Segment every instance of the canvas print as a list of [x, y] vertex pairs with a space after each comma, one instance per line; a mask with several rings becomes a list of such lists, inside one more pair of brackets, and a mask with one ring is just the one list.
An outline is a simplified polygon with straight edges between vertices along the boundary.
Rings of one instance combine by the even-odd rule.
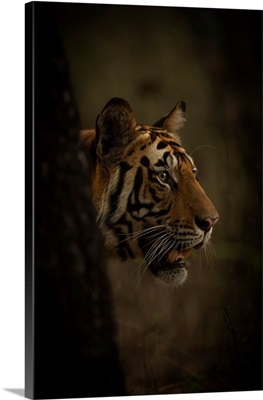
[[26, 31], [26, 302], [25, 395], [30, 398], [67, 398], [247, 391], [262, 390], [262, 11], [221, 9], [38, 2], [25, 4]]

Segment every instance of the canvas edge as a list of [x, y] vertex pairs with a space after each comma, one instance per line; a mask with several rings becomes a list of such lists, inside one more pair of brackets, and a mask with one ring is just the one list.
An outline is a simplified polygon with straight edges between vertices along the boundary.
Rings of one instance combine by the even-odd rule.
[[25, 3], [24, 13], [25, 21], [25, 377], [25, 397], [30, 398], [34, 398], [34, 269], [34, 250], [33, 246], [34, 242], [34, 186], [33, 188], [34, 180], [34, 113], [33, 107], [34, 77], [34, 2]]

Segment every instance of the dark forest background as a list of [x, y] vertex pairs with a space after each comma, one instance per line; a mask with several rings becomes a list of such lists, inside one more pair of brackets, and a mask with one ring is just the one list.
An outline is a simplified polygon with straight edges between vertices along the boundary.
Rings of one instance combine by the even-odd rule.
[[[195, 253], [189, 260], [189, 280], [181, 289], [171, 291], [157, 285], [148, 275], [141, 280], [131, 264], [113, 263], [106, 268], [111, 283], [117, 346], [127, 394], [140, 394], [257, 390], [262, 389], [262, 176], [262, 11], [199, 9], [168, 7], [119, 6], [58, 3], [49, 7], [55, 16], [54, 23], [59, 32], [69, 69], [69, 76], [78, 112], [79, 128], [93, 128], [98, 114], [109, 99], [116, 96], [125, 98], [132, 106], [138, 123], [150, 124], [170, 111], [178, 100], [185, 100], [187, 108], [187, 122], [181, 134], [184, 146], [194, 158], [199, 170], [199, 181], [217, 208], [221, 218], [214, 230], [212, 251]], [[68, 197], [64, 187], [63, 196]]]

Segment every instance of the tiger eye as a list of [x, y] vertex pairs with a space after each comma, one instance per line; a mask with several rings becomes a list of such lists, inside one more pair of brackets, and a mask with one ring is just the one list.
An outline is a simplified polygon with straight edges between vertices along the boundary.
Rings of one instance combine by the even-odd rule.
[[169, 180], [169, 176], [168, 172], [162, 171], [158, 174], [159, 179], [163, 182], [167, 182]]

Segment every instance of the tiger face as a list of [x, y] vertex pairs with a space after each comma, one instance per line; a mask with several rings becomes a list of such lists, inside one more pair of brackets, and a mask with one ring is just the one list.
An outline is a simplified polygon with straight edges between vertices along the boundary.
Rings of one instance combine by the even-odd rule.
[[192, 158], [186, 152], [177, 133], [185, 123], [185, 102], [179, 102], [167, 116], [160, 119], [152, 126], [137, 124], [130, 106], [125, 100], [115, 98], [109, 101], [97, 118], [95, 131], [82, 131], [81, 136], [85, 147], [89, 154], [92, 172], [92, 193], [97, 212], [97, 221], [109, 254], [117, 254], [122, 260], [141, 257], [153, 275], [166, 284], [176, 286], [181, 285], [188, 276], [184, 261], [194, 249], [198, 249], [206, 245], [210, 239], [213, 228], [219, 217], [216, 210], [197, 180], [197, 169]]

